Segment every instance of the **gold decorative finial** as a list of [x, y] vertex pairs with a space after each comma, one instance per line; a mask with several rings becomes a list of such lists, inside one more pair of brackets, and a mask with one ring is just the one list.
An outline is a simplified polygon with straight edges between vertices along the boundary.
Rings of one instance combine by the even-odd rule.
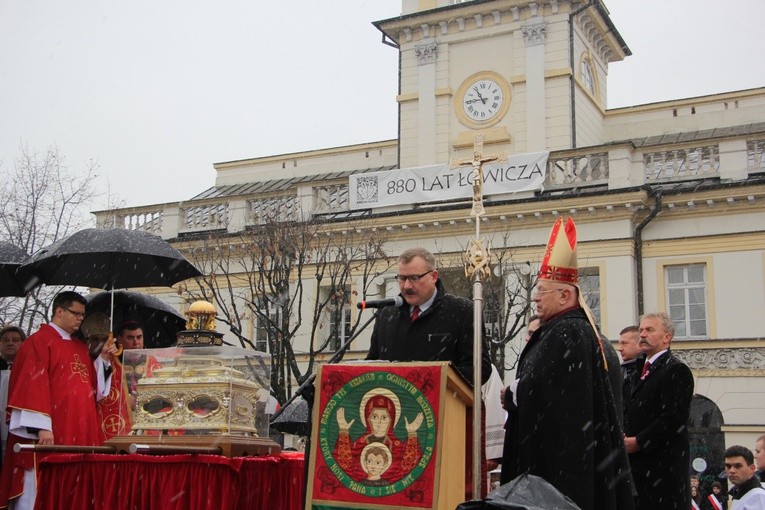
[[187, 317], [186, 330], [193, 330], [216, 331], [216, 310], [213, 304], [202, 299], [191, 304], [186, 314]]

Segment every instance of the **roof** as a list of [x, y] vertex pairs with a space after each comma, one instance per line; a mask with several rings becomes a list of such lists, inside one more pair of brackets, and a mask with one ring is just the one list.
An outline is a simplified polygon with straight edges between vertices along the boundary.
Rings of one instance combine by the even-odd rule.
[[719, 138], [757, 134], [765, 132], [765, 122], [759, 122], [748, 124], [693, 131], [650, 136], [641, 138], [634, 138], [613, 143], [631, 142], [637, 148], [669, 144], [685, 143], [697, 141], [706, 141]]
[[214, 186], [191, 198], [190, 200], [198, 200], [236, 196], [254, 195], [262, 193], [281, 192], [294, 188], [298, 185], [304, 183], [312, 183], [344, 179], [353, 174], [357, 174], [389, 170], [396, 168], [395, 164], [387, 166], [346, 171], [324, 173], [291, 178], [261, 181], [230, 185], [218, 186]]

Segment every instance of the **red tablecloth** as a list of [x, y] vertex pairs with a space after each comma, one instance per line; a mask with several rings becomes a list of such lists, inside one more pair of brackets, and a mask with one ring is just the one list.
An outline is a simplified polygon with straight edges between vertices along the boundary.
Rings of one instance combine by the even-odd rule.
[[302, 454], [284, 453], [278, 456], [234, 458], [206, 455], [182, 455], [160, 456], [136, 455], [62, 454], [48, 456], [39, 466], [39, 483], [36, 510], [83, 510], [87, 509], [130, 510], [260, 510], [301, 510], [304, 481], [304, 462]]

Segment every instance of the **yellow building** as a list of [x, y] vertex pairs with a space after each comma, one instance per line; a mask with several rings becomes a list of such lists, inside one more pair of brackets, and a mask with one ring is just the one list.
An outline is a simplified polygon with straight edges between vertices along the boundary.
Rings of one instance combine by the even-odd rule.
[[[406, 178], [419, 175], [420, 168], [439, 164], [432, 172], [454, 172], [449, 163], [472, 159], [476, 134], [483, 137], [482, 155], [518, 156], [549, 150], [541, 184], [530, 190], [509, 186], [484, 190], [485, 215], [480, 217], [481, 231], [495, 249], [510, 249], [516, 261], [538, 262], [552, 224], [558, 216], [572, 215], [579, 227], [579, 256], [604, 333], [613, 340], [644, 311], [670, 311], [678, 329], [672, 349], [692, 368], [696, 381], [692, 432], [698, 436], [724, 436], [724, 443], [751, 445], [765, 430], [765, 393], [761, 389], [765, 366], [765, 87], [614, 109], [606, 109], [608, 67], [631, 54], [601, 1], [529, 0], [402, 0], [402, 16], [375, 22], [385, 41], [400, 52], [399, 87], [399, 138], [392, 140], [215, 164], [216, 185], [187, 202], [97, 212], [98, 224], [150, 230], [188, 249], [203, 232], [237, 233], [262, 222], [264, 210], [288, 203], [312, 218], [321, 217], [337, 236], [384, 230], [390, 237], [385, 251], [392, 257], [409, 246], [425, 246], [456, 267], [476, 229], [471, 209], [471, 189], [458, 198], [414, 200], [406, 193], [370, 208], [357, 176], [377, 176], [400, 168]], [[692, 458], [721, 456], [720, 447], [696, 441]], [[393, 271], [376, 280], [377, 298], [394, 293]], [[352, 345], [357, 358], [368, 348], [368, 332]]]

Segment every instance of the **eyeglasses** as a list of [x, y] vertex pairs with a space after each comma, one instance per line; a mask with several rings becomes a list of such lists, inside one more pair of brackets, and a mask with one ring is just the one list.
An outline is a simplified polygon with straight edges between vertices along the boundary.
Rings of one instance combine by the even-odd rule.
[[532, 298], [538, 297], [545, 294], [552, 292], [558, 291], [562, 292], [566, 289], [558, 288], [555, 289], [539, 290], [535, 289], [532, 293]]
[[411, 283], [416, 283], [424, 276], [434, 271], [435, 270], [431, 269], [419, 275], [396, 275], [395, 277], [398, 282], [402, 284], [406, 282], [407, 280]]
[[67, 308], [62, 308], [65, 310], [70, 313], [76, 317], [80, 319], [84, 319], [86, 315], [85, 313], [81, 312], [76, 312], [72, 310]]

